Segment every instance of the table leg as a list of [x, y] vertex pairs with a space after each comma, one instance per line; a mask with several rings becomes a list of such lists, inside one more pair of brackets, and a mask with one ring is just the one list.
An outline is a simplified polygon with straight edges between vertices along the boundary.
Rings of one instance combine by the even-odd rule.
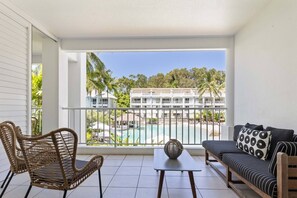
[[165, 172], [166, 171], [162, 170], [161, 169], [160, 174], [159, 186], [158, 191], [158, 198], [161, 198], [162, 189], [163, 185], [164, 176]]
[[192, 171], [188, 171], [188, 173], [190, 181], [192, 191], [193, 197], [193, 198], [197, 198], [196, 192], [195, 183], [193, 175], [193, 172]]

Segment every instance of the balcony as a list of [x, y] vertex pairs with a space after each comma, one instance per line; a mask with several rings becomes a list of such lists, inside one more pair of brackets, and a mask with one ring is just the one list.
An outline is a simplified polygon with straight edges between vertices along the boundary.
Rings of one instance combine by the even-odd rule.
[[[101, 171], [103, 194], [103, 198], [129, 198], [133, 197], [140, 198], [156, 198], [160, 174], [153, 169], [153, 155], [104, 155], [104, 163]], [[223, 181], [210, 167], [203, 165], [204, 158], [200, 156], [194, 156], [194, 159], [197, 163], [202, 164], [202, 172], [198, 172], [193, 175], [197, 184], [196, 189], [198, 197], [211, 195], [213, 197], [224, 196], [230, 198], [236, 197], [235, 193], [226, 187]], [[192, 196], [189, 182], [186, 173], [172, 172], [165, 176], [166, 183], [163, 189], [162, 197], [188, 197]], [[92, 176], [87, 179], [84, 183], [74, 190], [69, 191], [68, 196], [70, 198], [89, 197], [97, 197], [98, 193], [98, 176], [96, 172]], [[30, 179], [27, 173], [15, 175], [8, 189], [3, 197], [5, 198], [18, 197], [23, 197], [30, 183]], [[58, 198], [62, 197], [62, 191], [50, 190], [34, 187], [33, 186], [31, 193], [32, 197], [52, 198], [54, 197]], [[8, 159], [4, 158], [1, 161], [1, 174], [5, 174], [8, 170], [9, 164]], [[78, 155], [78, 159], [85, 160], [91, 158], [93, 155]], [[4, 157], [5, 153], [1, 143], [0, 148], [0, 155]]]

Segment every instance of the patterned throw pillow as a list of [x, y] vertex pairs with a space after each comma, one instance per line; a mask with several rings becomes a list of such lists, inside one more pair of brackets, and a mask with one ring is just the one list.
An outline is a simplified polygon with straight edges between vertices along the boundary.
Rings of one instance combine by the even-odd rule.
[[241, 130], [239, 133], [238, 138], [236, 144], [237, 148], [238, 148], [245, 152], [258, 158], [262, 160], [265, 160], [268, 154], [269, 148], [270, 148], [271, 136], [271, 131], [263, 131], [255, 130], [244, 127], [243, 126]]

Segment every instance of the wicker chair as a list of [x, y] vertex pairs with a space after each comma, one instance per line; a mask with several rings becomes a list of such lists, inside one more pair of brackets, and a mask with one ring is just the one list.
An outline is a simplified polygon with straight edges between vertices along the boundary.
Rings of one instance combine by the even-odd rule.
[[[85, 180], [96, 171], [98, 171], [99, 181], [100, 197], [102, 197], [102, 190], [100, 169], [103, 163], [103, 157], [98, 155], [93, 157], [89, 162], [76, 159], [77, 143], [77, 135], [73, 130], [66, 128], [61, 128], [42, 136], [29, 138], [21, 134], [17, 134], [17, 139], [22, 150], [31, 180], [31, 182], [25, 197], [28, 196], [32, 186], [34, 186], [49, 189], [64, 190], [64, 198], [67, 194], [67, 191], [75, 188], [81, 184]], [[52, 146], [44, 146], [46, 144]]]
[[1, 186], [1, 188], [5, 187], [4, 188], [1, 193], [0, 197], [2, 197], [4, 194], [11, 180], [15, 174], [18, 174], [26, 172], [27, 170], [26, 166], [21, 150], [17, 145], [16, 136], [16, 131], [20, 130], [18, 126], [17, 128], [14, 123], [10, 121], [6, 121], [0, 124], [0, 138], [2, 142], [3, 146], [5, 150], [10, 163], [10, 169]]

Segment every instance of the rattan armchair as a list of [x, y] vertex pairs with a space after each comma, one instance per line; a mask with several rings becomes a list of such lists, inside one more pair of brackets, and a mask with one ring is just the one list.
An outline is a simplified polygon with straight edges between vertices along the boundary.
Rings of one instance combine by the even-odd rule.
[[[99, 181], [100, 197], [102, 197], [102, 190], [100, 169], [103, 163], [103, 157], [99, 155], [94, 156], [90, 161], [82, 161], [76, 159], [77, 143], [77, 135], [73, 130], [66, 128], [61, 128], [42, 136], [30, 138], [17, 133], [17, 138], [23, 153], [29, 174], [30, 174], [31, 182], [25, 197], [29, 195], [32, 186], [34, 186], [49, 189], [60, 190], [64, 190], [64, 198], [67, 194], [67, 191], [75, 188], [81, 184], [85, 180], [96, 171], [98, 171]], [[46, 144], [51, 146], [43, 146]]]
[[26, 166], [21, 150], [17, 145], [16, 136], [16, 131], [20, 131], [19, 127], [16, 127], [14, 123], [10, 121], [5, 121], [0, 124], [0, 138], [7, 156], [9, 160], [10, 164], [10, 169], [1, 186], [1, 188], [5, 187], [4, 188], [1, 193], [0, 197], [2, 197], [4, 194], [10, 182], [15, 174], [18, 174], [26, 172], [27, 170]]

